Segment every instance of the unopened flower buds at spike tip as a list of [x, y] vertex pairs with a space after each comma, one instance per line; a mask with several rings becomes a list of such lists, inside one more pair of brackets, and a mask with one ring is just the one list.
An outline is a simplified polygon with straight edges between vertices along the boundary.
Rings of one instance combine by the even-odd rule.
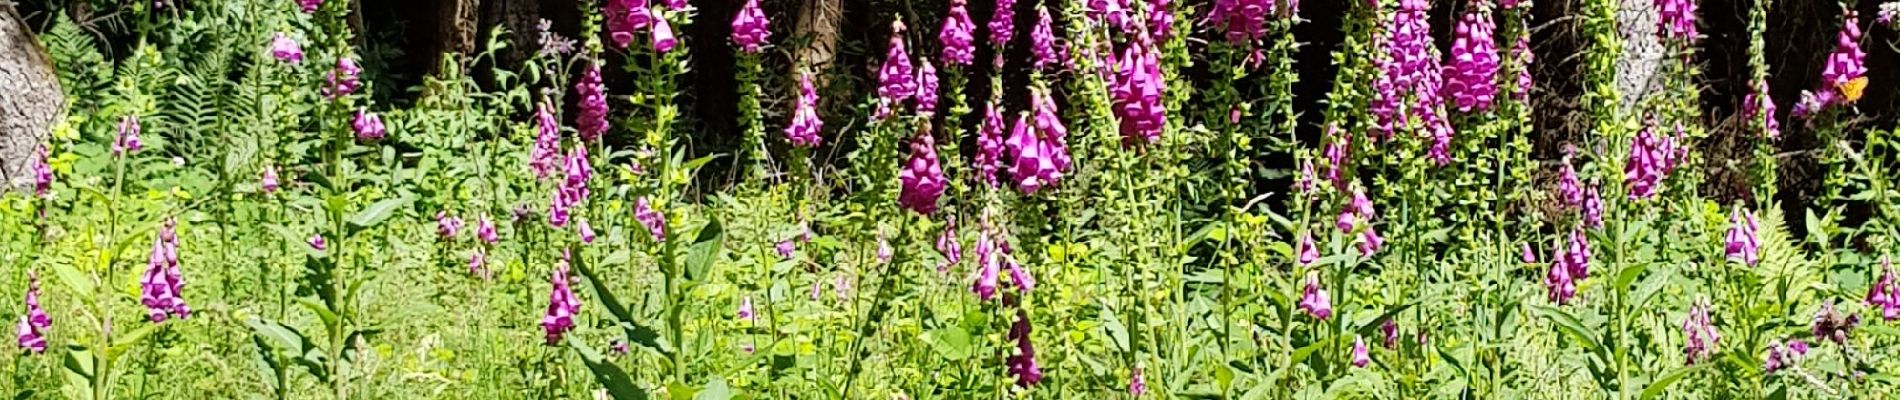
[[588, 64], [574, 85], [574, 92], [578, 100], [578, 114], [576, 118], [576, 128], [582, 140], [587, 141], [592, 141], [597, 139], [608, 130], [610, 126], [607, 119], [610, 109], [605, 93], [605, 87], [602, 79], [599, 62], [595, 61]]

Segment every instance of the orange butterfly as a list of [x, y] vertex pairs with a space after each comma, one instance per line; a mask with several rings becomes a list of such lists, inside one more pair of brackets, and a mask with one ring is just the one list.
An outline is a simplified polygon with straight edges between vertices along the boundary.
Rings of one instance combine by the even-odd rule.
[[1860, 77], [1837, 85], [1838, 92], [1844, 96], [1845, 102], [1850, 104], [1858, 101], [1863, 95], [1869, 79], [1865, 77]]

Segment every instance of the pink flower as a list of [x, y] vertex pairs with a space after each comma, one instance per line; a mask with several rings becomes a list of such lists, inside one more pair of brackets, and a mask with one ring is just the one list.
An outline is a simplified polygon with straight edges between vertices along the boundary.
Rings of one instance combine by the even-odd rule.
[[569, 266], [570, 253], [564, 251], [561, 259], [557, 261], [550, 279], [552, 286], [549, 297], [549, 304], [541, 321], [541, 325], [545, 332], [546, 338], [546, 344], [551, 346], [559, 344], [565, 334], [574, 328], [574, 318], [578, 313], [581, 305], [570, 287]]
[[386, 129], [382, 120], [378, 114], [368, 112], [366, 108], [359, 108], [352, 122], [352, 127], [358, 140], [365, 141], [374, 141], [382, 139], [386, 136]]
[[[51, 168], [48, 160], [49, 156], [47, 146], [40, 146], [36, 149], [31, 168], [34, 179], [35, 196], [45, 198], [49, 197], [51, 190], [51, 186], [54, 181], [54, 174]], [[272, 180], [274, 182], [274, 173], [271, 174]]]
[[1216, 0], [1209, 14], [1209, 20], [1213, 21], [1221, 30], [1229, 43], [1240, 44], [1262, 39], [1266, 36], [1266, 19], [1275, 6], [1273, 0]]
[[[994, 11], [988, 23], [989, 33], [989, 42], [995, 47], [998, 54], [1002, 53], [1014, 35], [1014, 16], [1015, 0], [995, 0]], [[997, 60], [1001, 63], [1002, 58], [999, 56]]]
[[1587, 188], [1585, 192], [1584, 202], [1582, 206], [1582, 219], [1585, 226], [1595, 229], [1603, 227], [1603, 221], [1602, 216], [1604, 211], [1604, 207], [1598, 186], [1593, 185]]
[[1520, 15], [1518, 19], [1520, 32], [1511, 50], [1517, 73], [1515, 84], [1512, 91], [1513, 98], [1521, 102], [1529, 101], [1528, 95], [1534, 84], [1531, 69], [1534, 63], [1535, 55], [1531, 50], [1529, 42], [1529, 28], [1526, 21], [1526, 17]]
[[1568, 208], [1574, 209], [1583, 207], [1586, 200], [1583, 185], [1571, 161], [1576, 151], [1575, 147], [1566, 145], [1565, 154], [1562, 158], [1562, 163], [1558, 183], [1558, 196], [1562, 203]]
[[597, 237], [595, 232], [588, 223], [586, 219], [579, 219], [576, 224], [576, 229], [577, 233], [584, 244], [592, 244]]
[[295, 64], [299, 63], [303, 60], [304, 54], [299, 44], [294, 40], [281, 31], [274, 34], [270, 44], [270, 50], [273, 57], [279, 61], [284, 63]]
[[917, 91], [916, 95], [917, 107], [917, 112], [923, 115], [934, 115], [937, 108], [939, 97], [939, 83], [937, 75], [937, 71], [931, 62], [926, 59], [921, 61], [917, 71]]
[[911, 142], [910, 157], [898, 175], [902, 185], [899, 198], [900, 206], [923, 215], [933, 214], [938, 208], [938, 203], [947, 186], [947, 181], [942, 172], [935, 146], [934, 140], [928, 131], [924, 131]]
[[664, 215], [659, 212], [652, 207], [647, 197], [642, 196], [636, 200], [634, 217], [639, 222], [649, 231], [651, 237], [657, 242], [662, 242], [666, 241], [665, 222]]
[[1865, 302], [1870, 308], [1878, 308], [1883, 319], [1890, 322], [1900, 318], [1900, 283], [1896, 283], [1895, 273], [1889, 258], [1883, 257], [1881, 264], [1881, 273], [1874, 284], [1870, 286]]
[[485, 280], [490, 278], [491, 274], [487, 267], [487, 257], [485, 248], [478, 247], [472, 252], [469, 260], [467, 266], [471, 275], [479, 277]]
[[1360, 232], [1360, 239], [1357, 246], [1362, 256], [1369, 257], [1373, 256], [1376, 252], [1382, 248], [1384, 240], [1377, 232], [1376, 228], [1368, 224], [1366, 228]]
[[1001, 165], [1005, 144], [1004, 132], [1006, 126], [994, 99], [985, 104], [983, 122], [979, 129], [979, 135], [977, 139], [978, 149], [976, 153], [974, 162], [977, 173], [977, 180], [993, 188], [998, 186], [997, 171]]
[[1625, 165], [1624, 177], [1629, 188], [1629, 199], [1634, 200], [1641, 200], [1653, 198], [1661, 188], [1662, 183], [1673, 165], [1675, 149], [1672, 141], [1657, 136], [1654, 131], [1656, 123], [1654, 116], [1649, 116], [1646, 120], [1645, 126], [1632, 141], [1629, 150], [1629, 159]]
[[1019, 190], [1026, 194], [1033, 194], [1044, 187], [1052, 186], [1059, 182], [1070, 166], [1071, 162], [1066, 143], [1067, 130], [1056, 116], [1054, 100], [1047, 93], [1040, 90], [1032, 90], [1031, 96], [1035, 117], [1033, 126], [1029, 124], [1028, 116], [1019, 116], [1011, 135], [1004, 143], [1006, 156], [1013, 158], [1011, 172]]
[[529, 157], [529, 167], [538, 180], [546, 180], [558, 157], [560, 137], [558, 122], [550, 110], [550, 105], [544, 102], [537, 105], [535, 116], [537, 123], [537, 135]]
[[274, 165], [266, 165], [260, 175], [260, 190], [266, 194], [271, 194], [278, 190], [280, 186], [277, 170]]
[[1125, 49], [1120, 61], [1120, 72], [1111, 83], [1114, 110], [1120, 119], [1120, 128], [1125, 146], [1157, 143], [1166, 125], [1166, 110], [1162, 103], [1162, 96], [1166, 90], [1164, 77], [1160, 68], [1158, 51], [1145, 35], [1140, 35]]
[[880, 233], [877, 238], [877, 244], [875, 256], [879, 264], [886, 264], [890, 262], [894, 255], [894, 251], [885, 237]]
[[308, 14], [316, 12], [324, 2], [324, 0], [297, 0], [302, 12]]
[[749, 322], [753, 322], [755, 317], [753, 303], [749, 295], [742, 297], [742, 301], [737, 311], [737, 317], [740, 321]]
[[770, 31], [766, 15], [760, 7], [759, 0], [747, 0], [730, 24], [732, 32], [731, 39], [743, 52], [756, 54], [760, 51], [762, 46], [770, 36]]
[[154, 323], [160, 323], [170, 318], [189, 319], [191, 310], [182, 297], [182, 289], [185, 284], [178, 262], [178, 241], [175, 230], [176, 222], [172, 219], [167, 219], [159, 230], [148, 260], [148, 268], [140, 279], [141, 295], [141, 303], [147, 307], [149, 319]]
[[1726, 233], [1724, 251], [1728, 259], [1737, 261], [1749, 266], [1755, 266], [1759, 261], [1759, 248], [1760, 242], [1757, 234], [1758, 226], [1754, 215], [1749, 211], [1743, 209], [1738, 206], [1733, 212], [1730, 219], [1730, 226]]
[[1754, 127], [1762, 129], [1765, 137], [1772, 139], [1778, 139], [1780, 134], [1779, 124], [1775, 116], [1776, 112], [1776, 105], [1771, 96], [1768, 83], [1766, 78], [1758, 78], [1745, 98], [1743, 104], [1743, 114], [1749, 121]]
[[437, 229], [439, 238], [446, 240], [451, 240], [455, 238], [460, 230], [464, 223], [460, 218], [449, 215], [446, 210], [439, 211], [435, 216], [437, 223]]
[[1146, 384], [1142, 368], [1136, 366], [1131, 372], [1129, 392], [1132, 397], [1139, 397], [1146, 393]]
[[41, 307], [39, 298], [40, 288], [36, 273], [28, 271], [28, 286], [25, 296], [25, 302], [26, 310], [17, 326], [16, 337], [18, 346], [34, 354], [42, 354], [46, 348], [45, 330], [51, 327], [51, 319]]
[[1007, 373], [1016, 378], [1015, 384], [1020, 387], [1032, 387], [1038, 384], [1042, 378], [1042, 373], [1035, 358], [1035, 353], [1030, 337], [1032, 329], [1026, 310], [1018, 309], [1016, 320], [1012, 323], [1008, 333], [1008, 339], [1016, 342], [1016, 351], [1006, 358]]
[[1174, 17], [1169, 6], [1169, 0], [1148, 0], [1146, 9], [1148, 18], [1148, 30], [1157, 38], [1167, 38], [1172, 36], [1173, 30]]
[[649, 28], [657, 18], [653, 15], [647, 0], [607, 0], [603, 14], [606, 20], [606, 29], [615, 46], [624, 49], [631, 43], [635, 31]]
[[653, 18], [652, 35], [652, 45], [654, 50], [659, 53], [667, 53], [673, 50], [677, 46], [677, 41], [669, 21], [665, 18], [657, 18]]
[[1332, 308], [1328, 292], [1320, 287], [1319, 273], [1315, 272], [1309, 272], [1307, 278], [1302, 297], [1298, 303], [1298, 307], [1311, 317], [1322, 321], [1329, 319], [1332, 314]]
[[1695, 24], [1696, 3], [1692, 0], [1654, 0], [1658, 16], [1658, 32], [1666, 38], [1688, 41], [1694, 41], [1698, 35]]
[[1714, 348], [1720, 340], [1720, 335], [1713, 325], [1709, 313], [1711, 306], [1706, 299], [1698, 299], [1693, 303], [1688, 315], [1681, 326], [1685, 336], [1684, 354], [1688, 365], [1709, 361], [1714, 353]]
[[783, 258], [788, 260], [792, 259], [795, 254], [795, 245], [793, 241], [789, 240], [785, 240], [776, 243], [775, 249], [777, 254]]
[[1309, 265], [1316, 261], [1320, 256], [1316, 245], [1310, 233], [1302, 234], [1298, 243], [1298, 262], [1302, 265]]
[[1030, 33], [1032, 42], [1031, 47], [1035, 70], [1045, 70], [1050, 66], [1058, 63], [1060, 57], [1056, 49], [1055, 38], [1052, 27], [1052, 18], [1046, 7], [1038, 6], [1038, 18]]
[[880, 120], [890, 117], [895, 107], [902, 107], [902, 103], [916, 95], [918, 86], [912, 64], [907, 52], [903, 35], [905, 26], [901, 20], [893, 20], [891, 35], [884, 62], [879, 71], [878, 106], [875, 118]]
[[974, 36], [975, 26], [968, 13], [965, 0], [951, 0], [949, 10], [941, 27], [938, 37], [941, 49], [941, 57], [946, 64], [966, 66], [973, 64], [974, 58]]
[[819, 133], [823, 125], [817, 114], [818, 96], [813, 85], [809, 71], [801, 71], [800, 80], [800, 92], [793, 115], [793, 119], [785, 130], [787, 138], [793, 146], [809, 148], [816, 147], [823, 141]]
[[333, 100], [353, 93], [360, 88], [359, 76], [362, 71], [354, 59], [346, 57], [340, 57], [337, 62], [337, 66], [324, 77], [325, 83], [320, 89], [320, 93], [325, 99]]
[[1369, 350], [1362, 337], [1355, 336], [1351, 357], [1351, 364], [1356, 368], [1364, 368], [1370, 363], [1369, 354]]
[[118, 134], [112, 147], [112, 154], [118, 156], [130, 153], [135, 153], [142, 149], [142, 142], [140, 138], [141, 126], [137, 116], [129, 115], [122, 118], [117, 131]]
[[606, 117], [610, 111], [609, 105], [605, 96], [605, 89], [598, 62], [590, 62], [574, 86], [574, 92], [578, 100], [578, 114], [576, 118], [576, 128], [582, 140], [589, 141], [596, 140], [610, 128]]
[[955, 221], [955, 217], [950, 217], [944, 229], [936, 240], [935, 244], [935, 248], [944, 259], [938, 266], [938, 272], [941, 274], [947, 273], [952, 266], [960, 262], [963, 252], [957, 236]]
[[1456, 26], [1451, 51], [1451, 64], [1446, 69], [1447, 81], [1444, 87], [1447, 96], [1451, 97], [1459, 110], [1463, 112], [1482, 111], [1490, 109], [1497, 92], [1497, 75], [1501, 62], [1494, 37], [1495, 27], [1491, 14], [1486, 11], [1473, 11], [1465, 13]]
[[1842, 27], [1837, 38], [1836, 48], [1826, 59], [1822, 73], [1821, 87], [1815, 90], [1819, 92], [1813, 95], [1804, 92], [1804, 103], [1797, 105], [1794, 115], [1801, 117], [1820, 112], [1823, 108], [1852, 103], [1855, 99], [1849, 98], [1841, 88], [1858, 79], [1863, 79], [1868, 71], [1865, 65], [1866, 54], [1859, 45], [1862, 33], [1859, 26], [1857, 13], [1843, 5]]
[[1394, 319], [1388, 318], [1382, 324], [1380, 328], [1383, 335], [1383, 344], [1386, 348], [1396, 350], [1398, 345], [1398, 327]]
[[326, 240], [319, 234], [314, 234], [306, 240], [308, 246], [312, 249], [319, 252], [327, 250]]
[[1534, 264], [1538, 262], [1538, 256], [1530, 243], [1527, 242], [1522, 245], [1521, 259], [1523, 263], [1530, 264]]
[[998, 290], [999, 284], [999, 275], [1002, 264], [1002, 258], [997, 254], [998, 250], [994, 240], [987, 234], [978, 234], [976, 242], [977, 264], [976, 279], [972, 287], [972, 292], [976, 294], [981, 300], [986, 301], [993, 299]]
[[492, 245], [498, 243], [499, 239], [496, 227], [492, 220], [485, 214], [479, 216], [477, 234], [478, 239], [488, 244]]

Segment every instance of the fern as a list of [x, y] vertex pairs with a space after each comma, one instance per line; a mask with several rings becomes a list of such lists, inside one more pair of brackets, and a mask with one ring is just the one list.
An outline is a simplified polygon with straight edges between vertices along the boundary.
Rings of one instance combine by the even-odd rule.
[[[64, 13], [55, 11], [52, 26], [38, 37], [53, 60], [59, 82], [66, 93], [73, 94], [93, 93], [102, 87], [111, 75], [104, 56], [98, 49], [92, 36], [70, 20]], [[68, 96], [75, 109], [90, 108], [95, 105], [97, 96]]]

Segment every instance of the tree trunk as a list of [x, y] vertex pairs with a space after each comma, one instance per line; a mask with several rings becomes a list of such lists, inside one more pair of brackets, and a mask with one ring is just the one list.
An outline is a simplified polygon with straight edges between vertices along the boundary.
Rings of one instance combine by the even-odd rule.
[[1622, 111], [1626, 114], [1638, 109], [1640, 103], [1652, 92], [1662, 89], [1658, 79], [1665, 51], [1658, 35], [1658, 15], [1651, 0], [1620, 0], [1617, 21], [1623, 43], [1623, 56], [1617, 63], [1616, 79], [1622, 99]]
[[840, 23], [843, 18], [843, 9], [842, 0], [803, 0], [801, 5], [797, 8], [797, 23], [795, 28], [794, 37], [811, 37], [810, 45], [797, 50], [797, 55], [794, 60], [795, 65], [810, 69], [816, 80], [815, 84], [822, 87], [825, 83], [826, 73], [835, 57], [840, 36]]
[[32, 157], [48, 135], [53, 124], [64, 105], [64, 100], [50, 59], [13, 6], [0, 3], [0, 94], [0, 134], [0, 179], [0, 193], [13, 187], [31, 185], [32, 178], [28, 170]]
[[439, 0], [437, 14], [438, 27], [436, 38], [442, 49], [437, 55], [437, 62], [430, 66], [431, 71], [441, 67], [442, 57], [448, 57], [452, 54], [466, 55], [472, 54], [476, 47], [477, 34], [479, 30], [481, 0]]

